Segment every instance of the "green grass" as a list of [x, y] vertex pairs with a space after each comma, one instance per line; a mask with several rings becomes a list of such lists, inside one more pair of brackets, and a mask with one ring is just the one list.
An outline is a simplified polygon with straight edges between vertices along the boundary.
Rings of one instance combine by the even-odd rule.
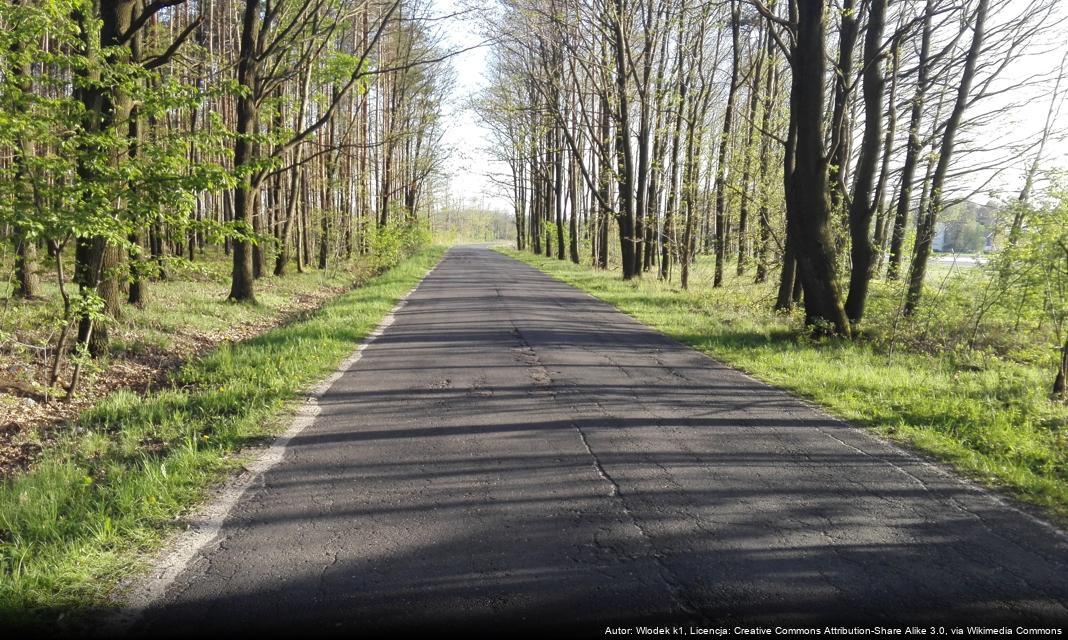
[[[1047, 398], [1053, 370], [1044, 362], [1016, 361], [988, 353], [939, 353], [941, 345], [928, 339], [913, 344], [901, 337], [895, 350], [889, 348], [888, 326], [897, 289], [876, 284], [872, 301], [873, 331], [855, 342], [808, 339], [796, 318], [771, 313], [771, 288], [733, 277], [723, 289], [712, 289], [699, 271], [689, 292], [649, 277], [633, 282], [623, 282], [616, 271], [608, 272], [511, 250], [501, 251], [592, 294], [651, 327], [767, 382], [814, 401], [836, 415], [949, 462], [964, 473], [1039, 506], [1062, 523], [1068, 521], [1068, 408]], [[935, 314], [932, 335], [947, 333]]]
[[[175, 336], [224, 332], [238, 325], [271, 319], [301, 295], [329, 290], [340, 291], [351, 287], [353, 281], [365, 276], [370, 267], [365, 261], [343, 263], [326, 270], [312, 269], [300, 274], [291, 266], [290, 273], [283, 277], [266, 276], [256, 281], [257, 305], [222, 304], [228, 295], [231, 266], [230, 260], [219, 248], [209, 247], [195, 262], [175, 261], [169, 265], [167, 279], [148, 283], [148, 301], [142, 309], [123, 304], [121, 319], [108, 322], [111, 336], [110, 355], [119, 356], [151, 350], [166, 352], [181, 346]], [[54, 262], [49, 259], [42, 262], [40, 299], [12, 304], [8, 298], [11, 283], [0, 281], [0, 334], [16, 335], [22, 343], [42, 345], [54, 340], [55, 321], [62, 316], [62, 301], [54, 279]], [[76, 293], [77, 286], [68, 283], [68, 293]], [[69, 258], [65, 267], [68, 277], [72, 269]]]
[[173, 388], [142, 398], [131, 392], [116, 392], [82, 415], [78, 423], [32, 470], [0, 486], [0, 622], [34, 624], [55, 619], [56, 615], [102, 605], [120, 578], [136, 572], [172, 531], [176, 518], [204, 497], [207, 488], [241, 465], [240, 450], [278, 432], [300, 390], [329, 374], [442, 255], [442, 249], [432, 247], [330, 302], [310, 317], [266, 332], [248, 341], [225, 345], [185, 365], [175, 376]]

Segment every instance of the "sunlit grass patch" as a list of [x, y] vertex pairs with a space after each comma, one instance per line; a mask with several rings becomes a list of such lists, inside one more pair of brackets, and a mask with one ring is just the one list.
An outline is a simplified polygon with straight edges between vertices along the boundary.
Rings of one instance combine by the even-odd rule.
[[289, 407], [302, 389], [329, 374], [441, 257], [442, 249], [433, 247], [330, 302], [308, 318], [269, 331], [242, 343], [226, 344], [186, 365], [174, 375], [172, 387], [144, 397], [128, 391], [114, 393], [85, 413], [33, 469], [0, 485], [0, 621], [11, 624], [49, 622], [61, 614], [103, 604], [119, 578], [133, 572], [173, 529], [177, 517], [203, 497], [207, 488], [241, 463], [240, 450], [280, 431]]

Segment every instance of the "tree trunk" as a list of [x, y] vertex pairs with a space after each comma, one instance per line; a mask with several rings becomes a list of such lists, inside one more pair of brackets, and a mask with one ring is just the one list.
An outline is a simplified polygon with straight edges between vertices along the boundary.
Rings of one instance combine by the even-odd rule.
[[569, 259], [575, 264], [579, 264], [580, 260], [578, 246], [578, 238], [579, 234], [578, 225], [578, 220], [580, 213], [579, 188], [578, 183], [579, 179], [577, 163], [578, 161], [574, 154], [570, 154], [569, 179], [568, 183], [569, 187], [570, 214], [569, 225]]
[[933, 0], [927, 0], [925, 11], [918, 64], [918, 73], [917, 88], [911, 104], [909, 136], [905, 159], [901, 169], [900, 188], [892, 230], [886, 278], [892, 281], [898, 278], [902, 258], [905, 232], [911, 201], [915, 172], [922, 148], [921, 135], [922, 113], [928, 81], [928, 64], [932, 31]]
[[1054, 396], [1058, 398], [1064, 398], [1068, 397], [1068, 387], [1066, 387], [1066, 378], [1068, 378], [1068, 339], [1067, 339], [1061, 350], [1060, 366], [1052, 390]]
[[[140, 234], [135, 232], [129, 235], [128, 240], [134, 251], [129, 257], [130, 279], [127, 302], [135, 307], [143, 308], [147, 302], [148, 294], [148, 286], [143, 257], [144, 253], [140, 246], [141, 240]], [[139, 109], [135, 107], [131, 110], [128, 124], [129, 156], [134, 159], [140, 154], [143, 136]], [[139, 63], [142, 59], [142, 36], [139, 31], [132, 37], [130, 45], [132, 60]], [[143, 2], [137, 0], [136, 5], [138, 11], [142, 10]], [[190, 248], [190, 259], [192, 259], [192, 242]]]
[[745, 273], [746, 263], [750, 256], [748, 241], [749, 229], [749, 216], [752, 192], [750, 188], [752, 151], [756, 127], [756, 122], [759, 103], [761, 78], [764, 71], [764, 57], [758, 54], [750, 88], [748, 111], [748, 116], [746, 124], [746, 139], [744, 148], [743, 167], [741, 185], [741, 195], [739, 207], [736, 274], [740, 276]]
[[692, 99], [689, 108], [689, 116], [687, 120], [687, 138], [681, 192], [681, 196], [685, 212], [682, 244], [678, 249], [680, 268], [680, 286], [684, 289], [688, 288], [691, 265], [696, 251], [695, 231], [696, 217], [696, 197], [698, 174], [697, 162], [698, 150], [700, 146], [697, 122], [698, 102], [700, 95]]
[[15, 253], [15, 275], [13, 295], [17, 298], [26, 299], [31, 299], [39, 296], [39, 283], [37, 273], [36, 247], [33, 241], [17, 227], [15, 227], [12, 237]]
[[522, 159], [517, 157], [514, 161], [515, 173], [514, 192], [516, 239], [516, 249], [522, 252], [525, 248], [524, 235], [526, 212], [526, 187], [524, 165]]
[[674, 246], [676, 233], [675, 225], [677, 204], [680, 200], [679, 195], [679, 157], [687, 89], [686, 84], [681, 74], [682, 68], [682, 56], [680, 56], [676, 71], [679, 75], [679, 85], [678, 94], [675, 101], [678, 107], [675, 116], [672, 135], [670, 163], [670, 182], [667, 202], [664, 215], [661, 262], [659, 276], [663, 280], [669, 280], [672, 261], [672, 250]]
[[[104, 313], [118, 319], [121, 307], [120, 290], [117, 278], [114, 273], [121, 264], [121, 250], [100, 236], [87, 239], [78, 239], [76, 246], [76, 265], [75, 280], [83, 290], [95, 290], [97, 295], [102, 299]], [[87, 344], [90, 354], [94, 357], [102, 355], [106, 350], [108, 343], [108, 329], [106, 323], [94, 322], [92, 316], [84, 315], [79, 320], [78, 342]]]
[[[793, 291], [797, 280], [797, 256], [795, 232], [790, 221], [796, 206], [792, 201], [797, 147], [798, 115], [792, 104], [793, 93], [796, 89], [796, 82], [791, 83], [791, 104], [788, 111], [787, 134], [783, 151], [783, 191], [786, 211], [782, 263], [776, 301], [774, 307], [775, 311], [790, 311], [794, 305]], [[796, 22], [796, 4], [790, 1], [787, 6], [792, 21]]]
[[727, 152], [731, 131], [735, 98], [738, 84], [739, 64], [740, 10], [738, 0], [730, 0], [731, 17], [730, 22], [732, 38], [732, 59], [731, 76], [719, 145], [715, 184], [715, 261], [713, 287], [722, 287], [726, 245], [726, 187], [725, 182], [726, 174]]
[[796, 154], [791, 187], [792, 194], [788, 199], [788, 223], [796, 238], [797, 265], [804, 292], [806, 324], [847, 337], [852, 333], [838, 290], [836, 259], [833, 236], [831, 232], [827, 160], [824, 154], [823, 128], [825, 57], [825, 2], [798, 3], [797, 39], [793, 54], [794, 73], [790, 104], [797, 121]]
[[763, 103], [763, 111], [761, 117], [761, 141], [758, 176], [757, 181], [762, 190], [759, 214], [759, 245], [757, 251], [756, 283], [766, 282], [767, 277], [771, 235], [770, 209], [769, 205], [771, 186], [768, 182], [772, 138], [769, 134], [771, 130], [771, 115], [778, 94], [777, 67], [775, 57], [775, 42], [770, 32], [774, 25], [767, 25], [769, 31], [766, 36], [765, 63], [766, 67]]
[[[145, 268], [145, 260], [141, 257], [140, 248], [138, 254], [129, 256], [129, 261], [131, 276], [127, 299], [127, 303], [142, 309], [147, 304], [148, 294], [148, 281], [144, 272]], [[128, 237], [131, 246], [136, 248], [140, 246], [141, 238], [140, 234], [132, 234]]]
[[954, 149], [955, 137], [968, 102], [970, 91], [982, 45], [989, 0], [979, 0], [973, 20], [974, 28], [972, 42], [966, 58], [954, 107], [945, 125], [936, 169], [931, 183], [930, 198], [917, 233], [904, 311], [906, 316], [913, 314], [920, 300], [937, 217], [943, 205], [943, 188]]
[[834, 102], [831, 119], [829, 180], [831, 209], [837, 214], [843, 198], [843, 186], [848, 179], [848, 165], [851, 154], [852, 125], [851, 116], [851, 87], [853, 80], [853, 59], [855, 47], [859, 32], [858, 10], [854, 0], [843, 0], [841, 12], [841, 24], [839, 32], [839, 48], [834, 87]]
[[890, 167], [896, 130], [897, 116], [896, 102], [898, 73], [899, 69], [899, 42], [895, 40], [889, 53], [891, 57], [889, 69], [890, 86], [887, 100], [888, 110], [887, 128], [883, 143], [882, 162], [874, 199], [876, 210], [876, 217], [873, 241], [876, 253], [873, 268], [873, 274], [878, 273], [882, 266], [886, 248], [887, 212], [884, 201], [890, 173]]
[[[15, 223], [11, 238], [14, 250], [14, 260], [15, 276], [13, 294], [14, 298], [31, 299], [39, 295], [39, 286], [37, 272], [36, 246], [31, 235]], [[17, 190], [14, 204], [17, 208], [16, 219], [22, 215], [28, 218], [32, 217], [37, 191], [32, 184], [33, 178], [30, 174], [27, 164], [28, 159], [35, 156], [35, 145], [32, 139], [20, 135], [12, 158], [15, 166], [14, 185]], [[23, 64], [11, 66], [14, 83], [21, 95], [30, 95], [33, 89], [31, 65], [27, 59]], [[12, 46], [13, 53], [19, 56], [24, 45], [16, 41]], [[18, 5], [21, 0], [14, 0]]]
[[557, 259], [565, 260], [565, 245], [563, 212], [565, 196], [563, 181], [564, 177], [562, 138], [558, 127], [554, 127], [554, 148], [553, 152], [554, 166], [554, 188], [555, 210], [557, 237]]
[[[299, 145], [295, 153], [294, 165], [290, 171], [288, 194], [288, 199], [286, 203], [285, 217], [280, 235], [279, 249], [277, 254], [273, 273], [276, 277], [285, 275], [290, 256], [289, 247], [289, 237], [296, 213], [296, 206], [298, 195], [300, 170], [299, 166], [302, 156]], [[299, 238], [294, 244], [299, 245]]]
[[794, 292], [797, 279], [797, 266], [796, 253], [793, 246], [792, 236], [788, 231], [783, 256], [783, 261], [774, 309], [778, 311], [788, 311], [792, 309], [795, 301]]
[[[235, 170], [245, 167], [252, 161], [253, 149], [252, 137], [255, 133], [258, 116], [258, 97], [254, 95], [257, 85], [258, 52], [257, 47], [260, 25], [260, 0], [246, 0], [243, 16], [237, 79], [244, 89], [239, 95], [237, 102], [237, 120], [234, 162]], [[248, 237], [254, 230], [254, 207], [258, 192], [258, 182], [246, 171], [241, 174], [233, 193], [235, 225], [242, 237], [234, 238], [231, 292], [229, 300], [255, 302], [254, 287], [254, 259], [253, 244]]]
[[[121, 304], [118, 271], [122, 261], [122, 252], [101, 235], [77, 239], [75, 257], [75, 278], [83, 291], [95, 290], [104, 302], [104, 313], [116, 318], [120, 315]], [[133, 105], [132, 99], [123, 90], [105, 88], [99, 82], [99, 69], [90, 68], [85, 79], [87, 85], [78, 89], [79, 98], [85, 108], [85, 129], [90, 132], [103, 134], [128, 121]], [[132, 26], [137, 2], [133, 0], [103, 0], [97, 5], [98, 15], [91, 17], [100, 21], [99, 47], [106, 50], [111, 62], [129, 62], [128, 57], [116, 45], [123, 44], [122, 37]], [[79, 341], [86, 346], [94, 357], [106, 352], [108, 337], [107, 323], [94, 323], [90, 315], [83, 315], [79, 320]], [[80, 179], [89, 184], [100, 179], [98, 170], [90, 164], [82, 163], [78, 170]], [[109, 158], [110, 164], [117, 165], [129, 150], [117, 145]], [[90, 36], [92, 29], [83, 24], [82, 29], [83, 37]], [[122, 205], [121, 201], [115, 201], [113, 215], [117, 215]], [[97, 51], [98, 47], [86, 42], [86, 51]], [[92, 149], [87, 155], [91, 157], [97, 149]]]
[[[254, 288], [253, 255], [253, 246], [251, 240], [244, 238], [234, 238], [233, 244], [232, 279], [231, 289], [228, 298], [234, 301], [242, 301], [255, 302]], [[234, 192], [236, 222], [242, 234], [247, 234], [252, 231], [253, 201], [258, 191], [249, 176], [241, 179]], [[242, 145], [239, 141], [236, 145], [239, 149]]]
[[616, 120], [616, 157], [618, 177], [617, 183], [619, 200], [617, 216], [621, 255], [623, 280], [628, 280], [640, 274], [640, 270], [636, 271], [636, 253], [634, 188], [635, 176], [630, 128], [630, 103], [628, 97], [627, 45], [623, 30], [623, 22], [626, 11], [623, 0], [614, 0], [614, 13], [612, 17], [613, 39], [613, 51], [615, 62]]
[[600, 193], [599, 204], [597, 254], [596, 266], [603, 269], [608, 269], [608, 249], [609, 227], [612, 212], [609, 207], [611, 170], [610, 159], [612, 155], [610, 148], [611, 127], [608, 98], [603, 92], [600, 98], [600, 138], [599, 142], [600, 158], [598, 165], [598, 180]]
[[852, 198], [849, 209], [849, 222], [852, 268], [849, 284], [849, 291], [845, 307], [848, 318], [854, 323], [860, 322], [863, 316], [871, 277], [874, 251], [870, 237], [872, 218], [877, 204], [872, 199], [876, 166], [879, 160], [882, 135], [882, 106], [885, 80], [879, 60], [881, 56], [882, 36], [885, 20], [887, 0], [871, 0], [864, 49], [863, 96], [865, 108], [865, 126], [857, 166]]

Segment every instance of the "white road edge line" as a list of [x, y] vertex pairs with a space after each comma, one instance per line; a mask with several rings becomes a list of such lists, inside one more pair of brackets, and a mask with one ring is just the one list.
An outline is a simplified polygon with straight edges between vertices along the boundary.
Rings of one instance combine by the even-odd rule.
[[228, 481], [211, 500], [197, 509], [185, 519], [190, 526], [171, 540], [152, 562], [153, 569], [149, 575], [133, 580], [121, 600], [120, 608], [105, 623], [108, 635], [121, 635], [141, 619], [145, 612], [162, 599], [183, 571], [199, 556], [203, 550], [218, 539], [227, 516], [243, 496], [265, 473], [282, 460], [289, 442], [312, 424], [321, 411], [318, 401], [334, 383], [352, 368], [361, 358], [365, 349], [379, 337], [394, 323], [396, 316], [429, 275], [442, 263], [440, 261], [423, 275], [413, 288], [401, 297], [393, 308], [363, 340], [352, 354], [340, 363], [334, 373], [307, 390], [305, 400], [297, 410], [289, 428], [275, 439], [265, 451], [244, 465], [245, 471]]

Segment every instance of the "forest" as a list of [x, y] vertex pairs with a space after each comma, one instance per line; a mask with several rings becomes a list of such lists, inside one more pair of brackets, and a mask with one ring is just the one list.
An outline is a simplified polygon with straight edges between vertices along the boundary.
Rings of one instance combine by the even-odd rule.
[[370, 252], [375, 243], [402, 243], [419, 230], [427, 205], [427, 179], [441, 166], [440, 101], [450, 81], [425, 3], [252, 2], [107, 0], [100, 2], [26, 0], [0, 6], [2, 64], [2, 217], [10, 258], [10, 300], [32, 301], [57, 289], [63, 313], [45, 350], [50, 358], [46, 387], [63, 386], [68, 396], [78, 389], [79, 366], [65, 367], [68, 355], [107, 353], [110, 325], [128, 306], [141, 307], [172, 268], [186, 267], [221, 249], [230, 264], [229, 300], [256, 301], [256, 281], [264, 275], [318, 269]]
[[[811, 332], [876, 341], [886, 326], [930, 328], [929, 312], [948, 303], [938, 293], [949, 281], [932, 248], [998, 248], [970, 274], [969, 292], [933, 333], [961, 333], [960, 347], [1036, 359], [1050, 370], [1048, 391], [1063, 398], [1068, 362], [1066, 318], [1068, 201], [1062, 182], [1046, 165], [1064, 138], [1054, 125], [1065, 97], [1064, 16], [1054, 1], [935, 0], [802, 2], [745, 0], [719, 2], [515, 0], [486, 18], [486, 33], [498, 33], [488, 86], [476, 105], [492, 134], [514, 209], [518, 249], [618, 271], [623, 279], [654, 278], [688, 289], [697, 279], [715, 289], [744, 280], [770, 287], [768, 306], [783, 313], [798, 308]], [[957, 215], [987, 201], [996, 184], [1003, 194], [985, 224]], [[1024, 104], [1039, 105], [1037, 123], [1022, 128], [1011, 116]], [[872, 293], [895, 303], [878, 318], [870, 318]]]

